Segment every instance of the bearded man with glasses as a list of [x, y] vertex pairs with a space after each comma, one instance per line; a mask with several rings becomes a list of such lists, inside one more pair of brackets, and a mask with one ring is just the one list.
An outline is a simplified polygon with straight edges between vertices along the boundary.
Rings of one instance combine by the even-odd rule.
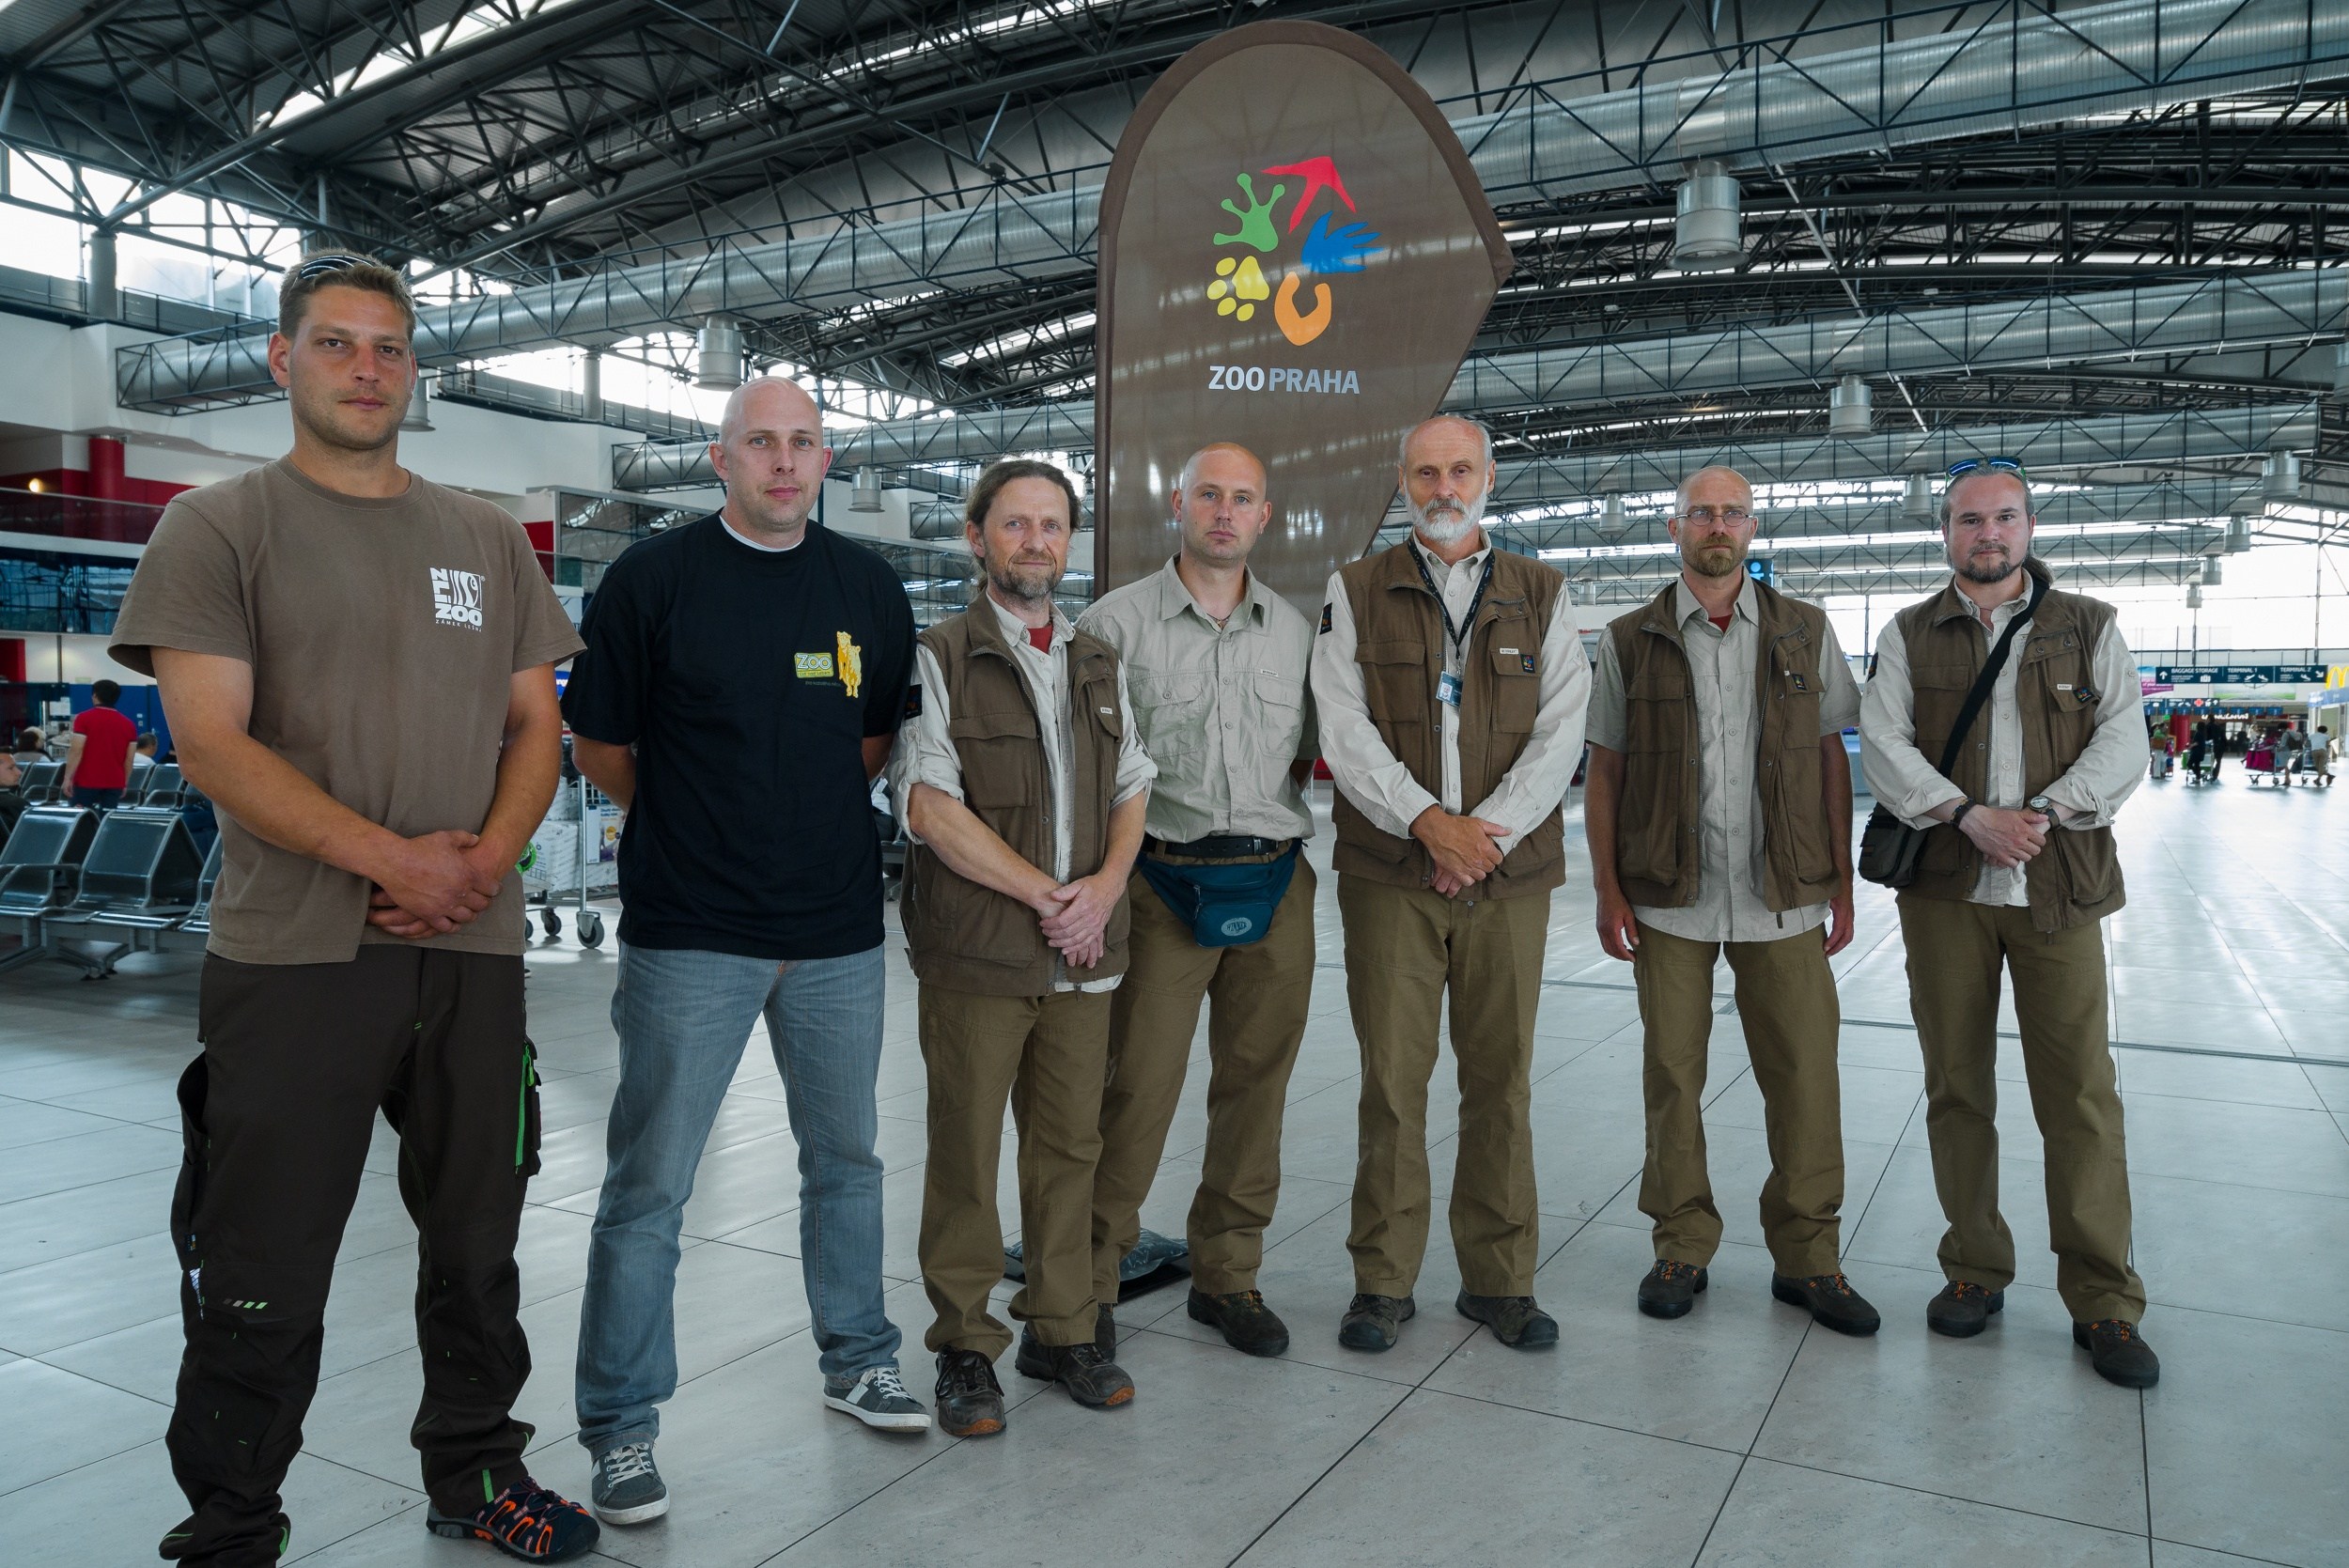
[[1641, 1312], [1674, 1319], [1691, 1312], [1723, 1233], [1707, 1175], [1703, 1114], [1717, 959], [1726, 951], [1747, 1048], [1764, 1101], [1771, 1172], [1761, 1191], [1761, 1223], [1773, 1260], [1772, 1294], [1840, 1333], [1874, 1334], [1880, 1316], [1843, 1276], [1838, 1256], [1844, 1172], [1836, 1056], [1841, 1015], [1828, 958], [1852, 940], [1852, 788], [1843, 730], [1858, 719], [1859, 696], [1826, 612], [1749, 578], [1745, 564], [1757, 529], [1751, 485], [1734, 470], [1708, 466], [1683, 480], [1669, 526], [1683, 569], [1650, 603], [1613, 621], [1601, 640], [1590, 717], [1591, 759], [1585, 816], [1603, 950], [1634, 965], [1643, 1027], [1646, 1152], [1639, 1204], [1652, 1220], [1656, 1262], [1637, 1290]]
[[[2131, 1212], [2121, 1104], [2108, 1043], [2108, 1003], [2101, 920], [2123, 905], [2123, 878], [2110, 824], [2147, 772], [2148, 742], [2138, 672], [2109, 604], [2056, 588], [2047, 568], [2030, 553], [2036, 524], [2024, 469], [2010, 457], [1952, 464], [1943, 505], [1952, 583], [1886, 625], [1861, 706], [1864, 774], [1881, 808], [1925, 834], [1914, 876], [1897, 895], [1926, 1081], [1927, 1125], [1937, 1192], [1950, 1225], [1937, 1250], [1948, 1284], [1927, 1306], [1928, 1327], [1954, 1338], [1981, 1334], [2016, 1273], [2014, 1238], [1999, 1211], [1996, 1060], [2001, 969], [2013, 979], [2026, 1079], [2045, 1148], [2046, 1197], [2059, 1294], [2074, 1319], [2074, 1339], [2107, 1380], [2139, 1389], [2156, 1383], [2160, 1364], [2137, 1329], [2147, 1296], [2130, 1263]], [[1989, 669], [1987, 696], [1971, 693]]]
[[1391, 1348], [1410, 1316], [1432, 1210], [1424, 1111], [1446, 989], [1462, 1099], [1450, 1219], [1462, 1286], [1455, 1306], [1511, 1347], [1554, 1345], [1559, 1329], [1532, 1296], [1537, 1251], [1536, 1195], [1529, 1112], [1532, 1044], [1552, 891], [1565, 877], [1561, 803], [1579, 757], [1590, 678], [1566, 583], [1552, 567], [1494, 548], [1480, 525], [1495, 477], [1489, 432], [1472, 420], [1444, 415], [1418, 425], [1404, 438], [1398, 476], [1414, 523], [1409, 539], [1331, 575], [1311, 667], [1323, 751], [1336, 784], [1334, 850], [1350, 1004], [1363, 1065], [1350, 1238], [1357, 1291], [1340, 1324], [1341, 1343], [1374, 1353]]

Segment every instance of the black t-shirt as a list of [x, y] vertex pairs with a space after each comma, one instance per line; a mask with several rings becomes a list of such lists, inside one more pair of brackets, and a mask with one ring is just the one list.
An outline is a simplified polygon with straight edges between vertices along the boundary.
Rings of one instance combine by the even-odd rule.
[[882, 943], [882, 876], [861, 743], [898, 727], [914, 669], [914, 621], [896, 572], [877, 553], [810, 522], [801, 544], [787, 552], [762, 551], [740, 542], [715, 515], [635, 544], [611, 566], [590, 604], [562, 709], [573, 731], [595, 741], [637, 746], [637, 789], [619, 847], [622, 941], [652, 949], [710, 951], [779, 961], [845, 956]]

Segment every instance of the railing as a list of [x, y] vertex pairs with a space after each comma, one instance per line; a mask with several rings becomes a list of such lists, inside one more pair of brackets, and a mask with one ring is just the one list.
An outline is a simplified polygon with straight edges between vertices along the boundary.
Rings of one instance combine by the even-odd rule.
[[163, 508], [153, 504], [118, 500], [106, 500], [46, 491], [0, 488], [0, 533], [142, 545], [149, 539]]

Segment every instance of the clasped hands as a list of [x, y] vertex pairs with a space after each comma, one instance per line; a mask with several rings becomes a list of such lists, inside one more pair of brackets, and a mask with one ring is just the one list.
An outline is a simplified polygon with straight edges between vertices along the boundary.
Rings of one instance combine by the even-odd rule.
[[450, 934], [471, 922], [495, 899], [511, 866], [511, 859], [486, 848], [477, 833], [443, 830], [412, 838], [395, 838], [370, 869], [369, 924], [394, 936], [411, 939]]
[[1429, 886], [1448, 899], [1479, 881], [1500, 865], [1504, 856], [1498, 841], [1511, 835], [1509, 827], [1477, 817], [1453, 815], [1431, 805], [1410, 823], [1411, 835], [1426, 847], [1435, 865]]
[[2044, 849], [2052, 822], [2046, 815], [2026, 809], [2006, 809], [1977, 805], [1958, 823], [1959, 831], [1979, 848], [1990, 865], [2002, 869], [2020, 867]]
[[1098, 873], [1042, 891], [1030, 903], [1039, 915], [1042, 934], [1070, 968], [1092, 968], [1101, 960], [1106, 949], [1106, 927], [1127, 885], [1126, 878]]

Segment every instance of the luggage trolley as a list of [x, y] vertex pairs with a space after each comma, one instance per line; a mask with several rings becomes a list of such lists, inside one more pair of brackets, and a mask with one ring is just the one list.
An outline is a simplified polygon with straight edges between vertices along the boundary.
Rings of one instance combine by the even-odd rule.
[[557, 905], [572, 902], [579, 939], [587, 949], [599, 948], [604, 937], [603, 914], [590, 906], [589, 898], [616, 892], [616, 844], [620, 815], [609, 799], [573, 766], [567, 743], [562, 784], [545, 820], [534, 835], [521, 865], [527, 905], [537, 909], [540, 925], [548, 938], [560, 937], [564, 924]]

